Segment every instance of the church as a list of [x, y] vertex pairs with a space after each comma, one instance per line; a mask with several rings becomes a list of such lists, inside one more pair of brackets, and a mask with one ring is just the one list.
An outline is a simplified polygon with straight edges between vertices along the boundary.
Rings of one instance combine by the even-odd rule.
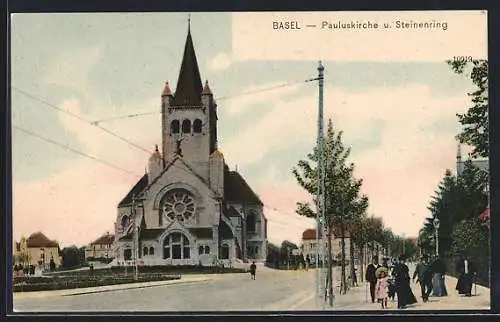
[[167, 81], [161, 95], [161, 107], [162, 133], [161, 150], [157, 145], [149, 159], [146, 173], [131, 189], [119, 203], [115, 227], [115, 258], [111, 265], [133, 265], [137, 259], [137, 265], [197, 265], [210, 266], [215, 265], [234, 266], [252, 261], [265, 262], [267, 245], [267, 221], [263, 211], [263, 203], [239, 172], [230, 170], [218, 148], [217, 137], [217, 105], [208, 82], [202, 83], [190, 29], [189, 26], [176, 89], [173, 93]]

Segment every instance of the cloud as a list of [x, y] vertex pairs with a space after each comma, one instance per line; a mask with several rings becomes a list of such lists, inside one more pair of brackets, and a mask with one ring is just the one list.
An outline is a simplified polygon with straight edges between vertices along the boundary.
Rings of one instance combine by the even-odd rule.
[[61, 53], [60, 56], [56, 58], [48, 74], [45, 79], [46, 83], [62, 86], [70, 87], [84, 93], [89, 83], [88, 81], [89, 75], [93, 67], [94, 67], [101, 57], [101, 50], [97, 47], [88, 47], [75, 51], [73, 50]]
[[209, 61], [208, 66], [209, 69], [217, 71], [222, 71], [228, 69], [232, 63], [232, 59], [229, 54], [223, 52], [219, 52], [212, 60]]
[[[58, 120], [63, 127], [64, 133], [76, 135], [77, 142], [68, 145], [88, 155], [136, 174], [137, 176], [103, 164], [82, 156], [68, 166], [59, 168], [56, 174], [36, 181], [24, 182], [13, 181], [13, 226], [14, 238], [18, 240], [22, 235], [26, 236], [41, 229], [50, 238], [57, 239], [64, 245], [76, 244], [83, 245], [107, 231], [114, 231], [113, 223], [116, 216], [116, 206], [144, 172], [149, 154], [135, 148], [98, 128], [62, 112], [58, 112]], [[161, 143], [160, 131], [161, 123], [158, 117], [146, 117], [144, 118], [119, 122], [102, 123], [106, 129], [123, 137], [152, 152], [155, 143]], [[105, 118], [98, 108], [91, 113], [85, 104], [90, 104], [96, 101], [89, 94], [89, 99], [84, 103], [74, 98], [65, 99], [58, 105], [64, 110], [88, 120]], [[139, 105], [152, 106], [153, 98]], [[158, 128], [158, 135], [154, 135], [151, 130], [144, 129]], [[110, 110], [109, 106], [101, 105], [103, 110]], [[54, 138], [58, 143], [61, 139]], [[43, 160], [44, 163], [52, 160]], [[13, 173], [14, 179], [17, 173]]]
[[[367, 135], [367, 129], [377, 124], [381, 127], [380, 141], [377, 148], [362, 149], [353, 144], [353, 155], [350, 160], [356, 164], [356, 176], [364, 180], [363, 190], [370, 198], [370, 212], [383, 217], [387, 225], [392, 227], [395, 232], [413, 234], [418, 230], [423, 219], [428, 215], [427, 206], [431, 196], [447, 168], [453, 168], [455, 164], [456, 146], [453, 129], [428, 126], [437, 120], [445, 120], [449, 123], [456, 122], [455, 113], [463, 111], [469, 99], [466, 95], [453, 97], [433, 97], [427, 86], [419, 84], [385, 88], [378, 88], [363, 92], [347, 92], [327, 85], [325, 92], [325, 123], [328, 118], [333, 118], [334, 128], [344, 130], [344, 144]], [[269, 111], [242, 131], [235, 133], [223, 147], [227, 157], [232, 160], [238, 160], [238, 164], [243, 168], [247, 165], [263, 161], [264, 156], [274, 149], [295, 149], [307, 141], [310, 147], [304, 154], [315, 144], [317, 115], [317, 97], [312, 95], [285, 101], [278, 97], [270, 103]], [[263, 182], [258, 191], [270, 204], [277, 203], [293, 212], [297, 195], [291, 192], [296, 182], [281, 183], [271, 179]], [[252, 108], [253, 100], [249, 103], [240, 105], [240, 113]], [[274, 160], [266, 160], [266, 164], [272, 164]], [[283, 200], [284, 196], [290, 196], [288, 201]], [[289, 171], [289, 169], [279, 169], [274, 171]]]

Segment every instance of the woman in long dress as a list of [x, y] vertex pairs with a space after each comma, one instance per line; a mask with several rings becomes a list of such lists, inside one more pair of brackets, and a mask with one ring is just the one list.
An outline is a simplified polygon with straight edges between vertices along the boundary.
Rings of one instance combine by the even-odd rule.
[[395, 281], [396, 285], [396, 290], [398, 302], [398, 308], [402, 309], [411, 304], [417, 303], [416, 297], [414, 295], [411, 289], [410, 282], [411, 280], [408, 266], [404, 262], [404, 257], [400, 255], [399, 261], [394, 268]]
[[446, 287], [445, 282], [446, 267], [443, 260], [441, 258], [437, 257], [434, 261], [432, 265], [433, 276], [432, 283], [433, 288], [431, 296], [439, 297], [448, 296]]

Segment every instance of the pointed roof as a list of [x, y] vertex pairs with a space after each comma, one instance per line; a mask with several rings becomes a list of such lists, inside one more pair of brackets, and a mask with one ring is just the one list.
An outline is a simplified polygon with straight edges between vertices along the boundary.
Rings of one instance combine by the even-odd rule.
[[150, 160], [157, 159], [161, 159], [161, 155], [159, 151], [158, 145], [155, 145], [155, 150], [150, 157]]
[[205, 94], [212, 95], [212, 92], [209, 86], [208, 81], [208, 79], [205, 83], [205, 85], [203, 89], [202, 94]]
[[169, 82], [167, 81], [165, 84], [165, 85], [164, 89], [162, 93], [162, 97], [168, 96], [172, 96], [172, 94], [171, 90], [169, 86]]
[[201, 105], [201, 95], [203, 88], [193, 43], [189, 26], [185, 45], [183, 57], [179, 74], [173, 105], [176, 106], [197, 106]]

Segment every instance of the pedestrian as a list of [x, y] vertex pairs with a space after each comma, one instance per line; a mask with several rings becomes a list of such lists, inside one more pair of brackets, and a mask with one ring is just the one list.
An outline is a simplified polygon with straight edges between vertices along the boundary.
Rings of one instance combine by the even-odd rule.
[[256, 279], [256, 265], [254, 260], [250, 266], [250, 269], [251, 279], [254, 280]]
[[306, 257], [305, 262], [306, 260], [306, 271], [308, 271], [308, 269], [310, 266], [311, 260], [309, 254], [307, 254]]
[[398, 302], [398, 308], [401, 309], [405, 308], [408, 305], [416, 303], [417, 301], [411, 289], [410, 282], [409, 268], [404, 262], [404, 257], [405, 256], [401, 255], [398, 262], [395, 266], [393, 272], [395, 279], [396, 290]]
[[370, 292], [372, 303], [375, 303], [375, 286], [377, 281], [377, 277], [375, 273], [376, 271], [380, 266], [378, 262], [378, 256], [374, 256], [372, 259], [372, 263], [370, 263], [367, 267], [365, 276], [365, 280], [370, 284]]
[[432, 291], [432, 272], [430, 264], [426, 256], [422, 256], [420, 262], [416, 266], [415, 272], [414, 272], [412, 280], [420, 284], [421, 295], [423, 302], [427, 302], [429, 296]]
[[474, 264], [470, 260], [468, 256], [464, 256], [459, 262], [457, 266], [459, 274], [460, 274], [458, 280], [456, 288], [459, 294], [462, 294], [469, 297], [471, 296], [473, 282], [473, 278], [476, 272]]
[[388, 279], [388, 296], [391, 300], [391, 302], [393, 302], [395, 301], [396, 287], [395, 282], [395, 278], [392, 274]]
[[444, 261], [437, 255], [431, 266], [433, 275], [432, 280], [432, 296], [439, 297], [447, 296], [447, 290], [445, 285], [445, 281], [446, 267]]
[[387, 309], [388, 288], [388, 284], [386, 270], [381, 270], [376, 285], [376, 297], [381, 303], [382, 310], [383, 309]]

